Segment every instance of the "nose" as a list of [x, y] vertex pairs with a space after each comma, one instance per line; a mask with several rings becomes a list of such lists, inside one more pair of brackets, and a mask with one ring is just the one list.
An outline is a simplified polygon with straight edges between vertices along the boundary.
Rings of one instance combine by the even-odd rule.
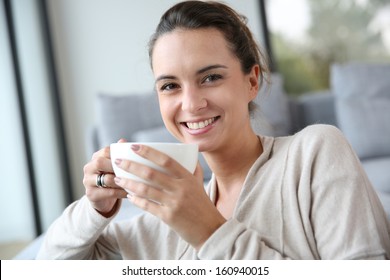
[[182, 99], [182, 110], [185, 111], [192, 113], [195, 113], [202, 109], [207, 107], [207, 101], [201, 93], [200, 90], [196, 90], [195, 88], [189, 87], [183, 90]]

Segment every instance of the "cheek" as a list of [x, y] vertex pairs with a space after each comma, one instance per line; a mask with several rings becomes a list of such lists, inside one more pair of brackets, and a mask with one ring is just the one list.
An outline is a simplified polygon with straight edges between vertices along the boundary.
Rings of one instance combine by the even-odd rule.
[[181, 134], [178, 129], [176, 122], [176, 118], [177, 108], [172, 102], [161, 102], [160, 100], [160, 109], [162, 118], [165, 126], [172, 136], [176, 138], [178, 141], [183, 142], [183, 140]]
[[171, 103], [160, 99], [160, 109], [161, 115], [166, 127], [168, 128], [174, 126], [175, 124], [175, 109], [176, 111], [174, 104]]

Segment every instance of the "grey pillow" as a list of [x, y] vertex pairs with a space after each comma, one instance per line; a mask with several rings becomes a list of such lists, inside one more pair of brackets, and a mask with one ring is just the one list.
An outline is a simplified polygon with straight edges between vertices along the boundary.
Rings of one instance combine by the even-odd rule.
[[101, 146], [106, 146], [114, 142], [117, 142], [120, 138], [124, 138], [129, 141], [133, 141], [133, 134], [137, 131], [162, 125], [163, 123], [160, 112], [158, 103], [158, 99], [156, 95], [152, 93], [148, 94], [128, 94], [124, 95], [102, 94], [98, 94], [96, 101], [96, 113], [98, 137], [99, 137]]
[[291, 131], [291, 127], [289, 101], [283, 87], [283, 79], [281, 75], [275, 73], [271, 75], [271, 82], [269, 86], [264, 84], [263, 88], [259, 91], [258, 95], [254, 101], [258, 106], [254, 114], [252, 121], [252, 126], [255, 132], [258, 134], [273, 136], [283, 136], [288, 135]]
[[340, 128], [350, 142], [356, 152], [361, 159], [379, 156], [390, 156], [390, 64], [375, 64], [352, 63], [344, 65], [336, 64], [331, 67], [331, 84], [333, 92], [336, 98], [335, 103], [336, 117]]
[[[145, 130], [141, 130], [137, 132], [133, 135], [133, 140], [137, 142], [178, 142], [178, 140], [172, 136], [169, 132], [164, 126], [154, 128]], [[211, 171], [209, 167], [202, 154], [199, 154], [199, 160], [203, 170], [204, 174], [204, 180], [207, 181], [211, 179], [212, 172]]]

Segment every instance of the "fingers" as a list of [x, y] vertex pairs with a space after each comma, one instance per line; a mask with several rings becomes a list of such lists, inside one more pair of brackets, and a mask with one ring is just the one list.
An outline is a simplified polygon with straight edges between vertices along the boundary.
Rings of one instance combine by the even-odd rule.
[[[97, 188], [97, 178], [99, 174], [105, 174], [103, 178], [105, 186], [113, 188], [117, 187], [114, 182], [114, 178], [115, 176], [113, 172], [110, 160], [108, 160], [104, 158], [97, 158], [88, 163], [84, 166], [84, 172], [83, 183], [86, 188], [90, 187], [95, 188]], [[102, 184], [103, 186], [103, 181]]]
[[[107, 146], [94, 153], [91, 160], [91, 165], [89, 165], [90, 169], [95, 169], [99, 173], [113, 172], [111, 161], [110, 151], [110, 147], [108, 146]], [[118, 140], [118, 143], [123, 143], [127, 140], [122, 138]]]
[[[151, 185], [155, 187], [162, 188], [167, 189], [165, 190], [170, 190], [170, 186], [174, 177], [147, 166], [133, 161], [125, 160], [116, 160], [115, 163], [120, 168], [146, 181]], [[129, 180], [130, 183], [135, 181]]]
[[131, 195], [128, 196], [131, 202], [140, 208], [156, 215], [168, 207], [176, 209], [171, 205], [177, 205], [177, 200], [186, 195], [185, 189], [190, 186], [196, 185], [203, 186], [203, 171], [199, 163], [195, 171], [194, 175], [172, 158], [165, 154], [148, 146], [142, 145], [133, 145], [132, 150], [140, 156], [154, 163], [168, 172], [163, 172], [137, 162], [123, 159], [116, 160], [115, 163], [119, 168], [144, 180], [144, 182], [139, 182], [126, 178], [115, 178], [114, 183], [127, 190]]
[[84, 174], [90, 174], [109, 173], [114, 173], [112, 166], [111, 160], [109, 156], [109, 149], [104, 148], [94, 154], [91, 161], [84, 166]]
[[[124, 198], [127, 196], [127, 192], [120, 187], [116, 185], [114, 181], [115, 175], [110, 173], [105, 173], [102, 177], [102, 182], [101, 183], [102, 187], [97, 187], [97, 178], [100, 174], [85, 174], [83, 182], [85, 187], [85, 191], [86, 195], [91, 202], [101, 204], [102, 201], [113, 201], [119, 198]], [[98, 209], [102, 210], [103, 209], [97, 206], [94, 209]], [[107, 205], [104, 202], [103, 205]]]
[[[85, 187], [85, 193], [92, 206], [103, 216], [108, 217], [114, 214], [118, 200], [127, 196], [127, 191], [116, 185], [114, 179], [115, 177], [110, 157], [110, 147], [106, 147], [93, 154], [91, 161], [84, 166], [84, 174], [83, 183]], [[119, 142], [126, 140], [122, 139]], [[100, 187], [96, 186], [100, 184]]]
[[99, 188], [97, 186], [93, 186], [89, 185], [91, 186], [86, 186], [86, 194], [90, 201], [94, 201], [95, 202], [100, 201], [104, 199], [124, 198], [128, 195], [127, 194], [126, 190], [123, 189], [118, 187], [114, 188], [113, 187]]
[[[115, 175], [114, 174], [110, 157], [110, 147], [106, 147], [94, 153], [90, 162], [87, 163], [84, 167], [84, 174], [83, 183], [86, 189], [89, 194], [104, 194], [104, 188], [97, 188], [97, 178], [99, 174], [105, 174], [103, 178], [105, 184], [101, 183], [108, 189], [110, 188], [119, 190], [121, 188], [115, 184], [114, 179]], [[109, 193], [105, 192], [106, 196], [110, 196], [111, 192], [113, 196], [118, 195], [125, 198], [126, 194], [122, 189], [119, 193], [110, 190]], [[118, 141], [126, 141], [122, 139]]]
[[124, 179], [117, 177], [115, 179], [115, 183], [119, 186], [128, 191], [129, 194], [134, 195], [138, 197], [153, 201], [159, 204], [163, 204], [164, 202], [164, 193], [163, 195], [164, 190], [157, 187], [154, 187], [148, 184], [141, 182], [136, 181], [129, 179]]
[[[173, 182], [178, 179], [188, 178], [193, 176], [189, 171], [172, 158], [165, 154], [148, 146], [142, 145], [133, 145], [132, 148], [135, 153], [144, 158], [155, 163], [167, 172], [160, 171], [140, 163], [132, 161], [121, 159], [116, 160], [115, 163], [119, 168], [136, 176], [146, 181], [155, 187], [161, 188], [167, 191], [172, 191], [175, 187]], [[203, 181], [203, 171], [198, 161], [198, 164], [194, 174], [197, 179]]]
[[169, 171], [170, 175], [176, 176], [177, 177], [181, 177], [188, 173], [188, 171], [180, 164], [175, 160], [167, 155], [148, 146], [142, 145], [133, 145], [132, 147], [133, 151], [142, 157], [153, 162], [164, 169], [165, 170]]
[[156, 216], [160, 216], [161, 214], [161, 207], [164, 207], [163, 204], [157, 202], [152, 200], [146, 199], [145, 198], [133, 195], [129, 195], [128, 198], [132, 204], [143, 210], [144, 210]]
[[[115, 174], [109, 173], [102, 173], [105, 175], [101, 177], [103, 181], [102, 183], [103, 187], [99, 187], [103, 189], [106, 188], [120, 188], [119, 186], [115, 184], [114, 177], [115, 179]], [[98, 187], [97, 184], [97, 177], [100, 175], [98, 174], [91, 174], [87, 176], [85, 176], [84, 185], [92, 186], [94, 187]]]

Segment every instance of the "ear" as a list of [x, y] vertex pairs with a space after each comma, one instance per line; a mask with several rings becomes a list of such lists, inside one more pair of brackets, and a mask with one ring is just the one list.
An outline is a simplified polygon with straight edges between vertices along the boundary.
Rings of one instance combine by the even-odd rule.
[[251, 71], [248, 75], [249, 87], [249, 101], [253, 101], [256, 97], [258, 93], [259, 89], [259, 80], [260, 70], [260, 66], [256, 64], [252, 67]]

